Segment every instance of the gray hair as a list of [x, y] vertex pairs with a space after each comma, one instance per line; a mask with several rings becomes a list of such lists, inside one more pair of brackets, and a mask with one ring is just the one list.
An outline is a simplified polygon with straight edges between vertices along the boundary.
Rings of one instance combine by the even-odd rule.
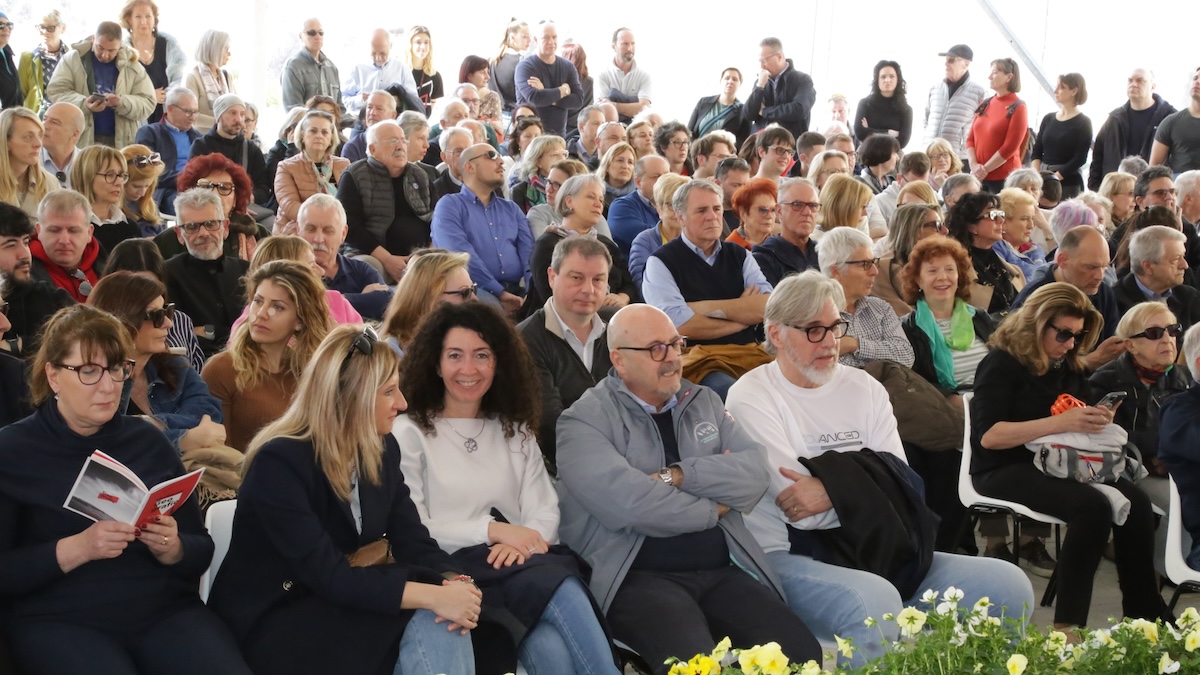
[[538, 169], [537, 164], [540, 159], [555, 146], [561, 146], [565, 151], [566, 143], [560, 136], [544, 134], [534, 138], [521, 156], [521, 163], [517, 170], [518, 179], [524, 181], [537, 174]]
[[229, 33], [223, 31], [210, 29], [203, 34], [198, 43], [194, 55], [196, 62], [203, 65], [219, 67], [225, 50], [229, 45], [231, 39]]
[[55, 189], [46, 194], [40, 202], [37, 211], [37, 219], [39, 223], [45, 221], [50, 214], [69, 215], [78, 211], [83, 214], [85, 222], [90, 221], [93, 214], [89, 200], [79, 192], [69, 189]]
[[806, 185], [810, 187], [819, 194], [819, 190], [812, 179], [801, 177], [790, 177], [781, 181], [778, 186], [778, 194], [781, 199], [785, 191], [799, 185]]
[[947, 177], [942, 186], [941, 193], [944, 202], [946, 197], [959, 188], [969, 184], [974, 186], [976, 190], [980, 190], [982, 186], [979, 180], [970, 174], [960, 173]]
[[604, 110], [598, 103], [584, 107], [578, 111], [578, 127], [582, 128], [586, 122], [589, 115], [594, 112], [599, 112], [604, 118]]
[[[814, 320], [821, 312], [831, 299], [839, 312], [845, 308], [845, 295], [840, 283], [811, 269], [804, 272], [787, 276], [776, 285], [767, 302], [764, 314], [764, 325], [800, 325]], [[768, 332], [765, 348], [771, 354], [776, 353], [776, 347], [773, 343]], [[850, 228], [836, 228], [840, 230], [856, 231]]]
[[469, 82], [464, 82], [457, 85], [453, 91], [454, 97], [459, 98], [462, 91], [467, 90], [473, 91], [478, 93], [478, 88], [473, 84]]
[[837, 227], [825, 233], [821, 238], [820, 245], [819, 265], [821, 273], [826, 276], [831, 276], [831, 272], [834, 267], [843, 268], [846, 262], [851, 259], [855, 252], [864, 247], [869, 249], [873, 246], [870, 237], [853, 227]]
[[714, 179], [718, 181], [723, 181], [730, 171], [750, 171], [750, 166], [748, 162], [738, 157], [731, 157], [722, 160], [718, 163], [714, 172]]
[[328, 210], [334, 212], [338, 224], [343, 226], [347, 224], [347, 217], [344, 207], [340, 201], [333, 196], [328, 194], [319, 192], [311, 196], [302, 203], [297, 214], [297, 222], [304, 221], [308, 212], [313, 209]]
[[370, 126], [366, 131], [366, 141], [368, 146], [375, 145], [377, 140], [377, 136], [379, 129], [386, 125], [400, 127], [400, 125], [397, 120], [391, 119], [386, 120], [382, 120]]
[[586, 259], [598, 257], [604, 258], [610, 271], [613, 263], [612, 257], [606, 246], [597, 239], [592, 237], [573, 236], [564, 238], [554, 246], [551, 261], [551, 267], [556, 273], [560, 273], [563, 261], [574, 252]]
[[387, 102], [387, 107], [394, 113], [397, 109], [396, 97], [386, 90], [382, 89], [375, 89], [369, 93], [368, 97], [379, 95], [384, 96]]
[[597, 133], [598, 138], [603, 135], [605, 130], [610, 126], [619, 126], [623, 129], [627, 128], [623, 124], [618, 121], [613, 121], [611, 122], [605, 122], [598, 128]]
[[175, 214], [182, 214], [182, 209], [202, 209], [208, 207], [215, 208], [218, 218], [223, 220], [226, 216], [222, 203], [216, 191], [205, 188], [195, 187], [178, 194], [174, 201]]
[[1190, 170], [1182, 173], [1174, 179], [1174, 186], [1181, 201], [1185, 195], [1192, 194], [1196, 194], [1200, 197], [1200, 170]]
[[1041, 190], [1044, 184], [1044, 182], [1039, 172], [1031, 168], [1022, 168], [1014, 171], [1008, 175], [1004, 182], [1004, 188], [1017, 188], [1025, 190], [1035, 189]]
[[574, 212], [566, 207], [566, 197], [574, 197], [581, 193], [586, 186], [591, 185], [598, 186], [603, 194], [605, 190], [605, 184], [603, 180], [593, 173], [585, 173], [568, 178], [558, 190], [556, 197], [554, 208], [557, 215], [564, 218], [570, 215]]
[[428, 121], [424, 114], [414, 111], [404, 111], [396, 120], [398, 124], [404, 132], [406, 137], [411, 136], [413, 132], [422, 129], [429, 130], [430, 126]]
[[1138, 231], [1131, 237], [1128, 249], [1131, 271], [1137, 276], [1143, 276], [1143, 262], [1160, 262], [1164, 256], [1166, 243], [1170, 241], [1186, 242], [1186, 236], [1181, 232], [1169, 227], [1158, 225], [1154, 225]]
[[461, 127], [449, 127], [442, 130], [438, 138], [438, 146], [444, 151], [449, 145], [454, 136], [461, 135], [467, 136], [469, 143], [473, 141], [473, 133], [466, 129]]
[[[1113, 204], [1111, 200], [1096, 192], [1088, 191], [1084, 191], [1075, 198], [1090, 208], [1101, 207], [1105, 209], [1111, 215]], [[1200, 171], [1196, 171], [1196, 175], [1200, 179]]]
[[440, 121], [445, 119], [447, 111], [451, 105], [456, 104], [462, 105], [469, 113], [469, 107], [460, 98], [448, 96], [440, 100], [437, 106], [428, 119], [436, 119]]
[[1200, 324], [1196, 324], [1187, 330], [1184, 336], [1182, 348], [1183, 353], [1192, 376], [1193, 380], [1200, 381], [1200, 366], [1197, 362], [1200, 358]]
[[189, 97], [193, 100], [198, 100], [196, 94], [190, 89], [184, 86], [176, 86], [171, 88], [166, 92], [165, 101], [165, 105], [170, 105], [179, 106], [181, 101]]
[[317, 109], [309, 109], [303, 115], [293, 130], [292, 139], [293, 144], [303, 152], [306, 147], [304, 140], [304, 135], [312, 119], [323, 119], [331, 124], [331, 133], [329, 153], [334, 155], [340, 140], [337, 127], [337, 121], [331, 113]]
[[1139, 155], [1131, 155], [1120, 161], [1118, 168], [1118, 172], [1128, 173], [1134, 176], [1140, 176], [1149, 166], [1148, 161]]
[[280, 127], [277, 139], [285, 143], [290, 143], [292, 133], [302, 117], [303, 117], [308, 110], [302, 106], [295, 106], [288, 111]]
[[724, 195], [722, 188], [707, 180], [699, 179], [692, 179], [677, 190], [672, 201], [672, 208], [681, 219], [686, 212], [690, 194], [695, 190], [707, 191], [717, 195], [717, 197], [723, 201]]

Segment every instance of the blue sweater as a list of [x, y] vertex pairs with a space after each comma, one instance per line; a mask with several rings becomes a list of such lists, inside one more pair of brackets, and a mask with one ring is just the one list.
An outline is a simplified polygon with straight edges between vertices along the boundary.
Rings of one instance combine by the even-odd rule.
[[660, 220], [657, 210], [652, 204], [647, 204], [645, 199], [636, 190], [614, 200], [610, 206], [607, 218], [613, 239], [625, 256], [629, 257], [632, 243], [639, 233], [656, 226]]
[[1193, 546], [1187, 557], [1188, 565], [1200, 571], [1200, 384], [1193, 384], [1190, 389], [1167, 399], [1162, 405], [1160, 414], [1159, 441], [1158, 457], [1178, 487], [1182, 511], [1182, 524], [1192, 538]]
[[[545, 126], [545, 133], [561, 136], [565, 136], [568, 113], [583, 107], [582, 88], [577, 70], [571, 62], [557, 56], [552, 64], [546, 64], [534, 53], [523, 59], [516, 68], [515, 81], [518, 103], [528, 103], [534, 107]], [[538, 78], [543, 85], [542, 89], [536, 89], [527, 83], [532, 76]], [[558, 87], [565, 83], [569, 85], [570, 93], [564, 97]]]

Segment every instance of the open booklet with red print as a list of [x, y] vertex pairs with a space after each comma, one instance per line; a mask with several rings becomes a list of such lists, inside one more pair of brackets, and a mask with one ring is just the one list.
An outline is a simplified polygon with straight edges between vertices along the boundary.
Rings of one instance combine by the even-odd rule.
[[125, 465], [97, 449], [86, 461], [64, 504], [65, 508], [96, 521], [110, 520], [122, 522], [141, 528], [158, 516], [171, 514], [188, 499], [197, 486], [204, 471], [202, 468], [149, 488]]

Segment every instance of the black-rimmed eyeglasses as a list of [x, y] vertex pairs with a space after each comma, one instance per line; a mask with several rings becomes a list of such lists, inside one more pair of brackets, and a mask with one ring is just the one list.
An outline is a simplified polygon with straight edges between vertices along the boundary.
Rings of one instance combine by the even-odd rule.
[[469, 300], [476, 295], [478, 286], [476, 283], [458, 290], [443, 291], [442, 295], [457, 295], [461, 297], [463, 301]]
[[223, 183], [211, 181], [206, 179], [202, 179], [197, 181], [195, 186], [198, 187], [217, 191], [219, 195], [227, 196], [233, 193], [235, 189], [235, 185], [228, 183]]
[[873, 267], [877, 267], [881, 258], [876, 257], [876, 258], [869, 259], [849, 260], [842, 264], [847, 267], [852, 266], [860, 266], [864, 271], [868, 271]]
[[185, 223], [181, 223], [177, 226], [189, 234], [194, 234], [202, 228], [210, 232], [217, 232], [226, 222], [223, 220], [211, 220]]
[[686, 347], [687, 337], [680, 336], [667, 343], [658, 343], [645, 347], [616, 347], [620, 350], [630, 350], [635, 351], [648, 352], [652, 360], [656, 362], [661, 362], [665, 360], [669, 349], [673, 349], [677, 354], [681, 354]]
[[817, 325], [809, 326], [801, 326], [786, 324], [788, 327], [805, 333], [806, 337], [810, 343], [819, 343], [823, 341], [828, 333], [832, 333], [835, 339], [839, 339], [845, 336], [848, 330], [849, 322], [839, 320], [828, 326]]
[[109, 367], [93, 363], [86, 363], [75, 366], [61, 363], [54, 363], [55, 367], [75, 372], [81, 383], [86, 386], [98, 384], [106, 371], [113, 381], [119, 383], [128, 380], [132, 375], [135, 363], [133, 360], [127, 360], [119, 364]]

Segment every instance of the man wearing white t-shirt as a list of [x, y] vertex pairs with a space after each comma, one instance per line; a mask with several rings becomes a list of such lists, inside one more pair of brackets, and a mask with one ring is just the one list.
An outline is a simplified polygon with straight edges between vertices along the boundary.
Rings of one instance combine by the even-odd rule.
[[[788, 527], [808, 531], [861, 526], [841, 522], [820, 480], [813, 477], [797, 458], [814, 458], [826, 452], [855, 452], [865, 449], [906, 460], [886, 390], [866, 372], [838, 364], [838, 341], [846, 326], [839, 313], [846, 301], [839, 283], [810, 270], [784, 279], [773, 292], [764, 311], [769, 349], [778, 355], [775, 361], [746, 373], [730, 390], [726, 407], [742, 428], [766, 447], [773, 480], [762, 500], [746, 518], [746, 524], [767, 553], [768, 562], [782, 581], [789, 605], [820, 639], [852, 638], [856, 651], [850, 663], [857, 665], [881, 654], [886, 640], [897, 639], [897, 624], [880, 621], [878, 628], [865, 626], [864, 619], [897, 613], [906, 605], [917, 605], [920, 594], [905, 599], [887, 579], [865, 571], [819, 562], [811, 557], [792, 553]], [[1021, 569], [1005, 561], [935, 552], [931, 566], [919, 588], [943, 591], [953, 585], [966, 593], [959, 606], [969, 610], [979, 598], [986, 597], [1009, 616], [1029, 615], [1034, 605], [1031, 585]]]

